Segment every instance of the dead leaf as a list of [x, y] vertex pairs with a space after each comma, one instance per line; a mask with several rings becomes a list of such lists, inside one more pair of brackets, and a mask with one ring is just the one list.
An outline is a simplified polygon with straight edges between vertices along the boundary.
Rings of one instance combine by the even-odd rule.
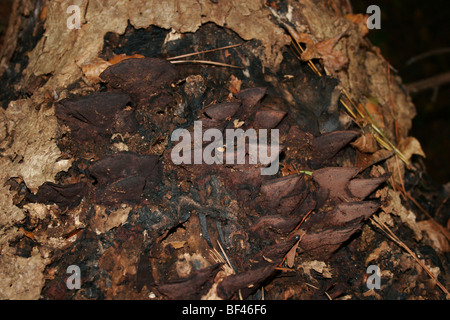
[[237, 119], [236, 118], [233, 122], [234, 128], [237, 128], [235, 129], [242, 127], [240, 126], [244, 125], [245, 121], [240, 121]]
[[294, 231], [291, 236], [299, 236], [299, 239], [285, 256], [288, 267], [291, 268], [293, 267], [296, 254], [297, 248], [302, 238], [305, 233], [305, 231], [304, 231], [300, 229]]
[[368, 34], [369, 30], [367, 26], [367, 23], [368, 15], [358, 14], [348, 14], [343, 17], [350, 21], [354, 23], [358, 26], [358, 29], [362, 36], [364, 36]]
[[111, 64], [111, 63], [102, 59], [98, 57], [96, 57], [90, 61], [81, 65], [81, 69], [83, 73], [86, 77], [89, 80], [95, 83], [101, 82], [100, 81], [99, 75], [106, 69], [113, 64]]
[[240, 90], [242, 82], [242, 81], [238, 79], [238, 78], [233, 75], [231, 75], [230, 80], [229, 91], [234, 94], [237, 94]]
[[289, 31], [294, 38], [298, 43], [305, 43], [306, 48], [301, 55], [301, 59], [304, 61], [308, 61], [314, 59], [322, 59], [327, 73], [333, 73], [340, 70], [348, 64], [348, 58], [337, 50], [334, 50], [334, 48], [337, 43], [345, 33], [344, 32], [332, 38], [323, 41], [316, 44], [309, 34], [305, 33], [299, 33], [294, 30], [288, 27]]
[[288, 30], [292, 37], [299, 43], [303, 43], [306, 45], [306, 49], [310, 48], [313, 50], [315, 50], [315, 43], [314, 41], [309, 34], [305, 33], [298, 33], [294, 28], [287, 24], [284, 24], [284, 25]]
[[174, 249], [178, 249], [184, 247], [186, 243], [186, 241], [173, 241], [171, 242], [170, 242], [166, 245], [171, 245]]
[[307, 61], [311, 60], [312, 59], [317, 59], [321, 57], [317, 49], [315, 41], [313, 40], [309, 34], [305, 33], [298, 33], [296, 37], [297, 42], [302, 43], [304, 43], [306, 47], [301, 56], [302, 60]]
[[29, 231], [27, 231], [22, 227], [20, 227], [19, 230], [20, 231], [27, 237], [31, 239], [35, 239], [35, 237], [33, 233]]
[[384, 129], [385, 131], [385, 123], [380, 104], [378, 102], [375, 98], [372, 98], [365, 104], [364, 108], [361, 104], [358, 104], [358, 109], [369, 118], [373, 120], [374, 121], [376, 126], [383, 131]]
[[427, 220], [421, 221], [417, 223], [419, 227], [422, 231], [425, 231], [428, 235], [433, 244], [434, 248], [443, 253], [448, 252], [450, 252], [450, 243], [446, 236], [435, 222], [429, 219]]
[[315, 45], [318, 53], [319, 53], [322, 60], [323, 60], [324, 66], [328, 73], [333, 73], [342, 69], [348, 64], [348, 58], [340, 52], [334, 49], [335, 46], [344, 34], [344, 32], [334, 37], [321, 42]]
[[128, 218], [129, 212], [131, 211], [131, 207], [120, 208], [113, 211], [108, 214], [107, 215], [105, 207], [97, 205], [95, 208], [96, 213], [93, 219], [94, 228], [96, 233], [99, 234], [104, 233], [110, 230], [123, 224]]
[[135, 54], [130, 56], [128, 56], [125, 54], [121, 54], [117, 55], [113, 55], [115, 56], [107, 61], [112, 65], [116, 64], [124, 60], [134, 58], [145, 58], [145, 56], [139, 54]]
[[414, 233], [414, 240], [419, 241], [423, 238], [421, 231], [417, 222], [416, 221], [416, 216], [413, 212], [409, 210], [404, 207], [401, 201], [400, 194], [390, 189], [388, 192], [388, 201], [380, 207], [384, 212], [388, 214], [393, 214], [399, 216], [402, 222], [411, 229]]
[[322, 277], [326, 278], [330, 278], [332, 277], [332, 273], [330, 269], [324, 261], [312, 260], [314, 261], [308, 261], [301, 263], [301, 267], [304, 271], [310, 278], [313, 278], [311, 274], [311, 270], [313, 270], [317, 272], [322, 275]]
[[365, 265], [369, 265], [371, 263], [369, 262], [375, 261], [385, 252], [389, 252], [390, 248], [387, 242], [388, 241], [383, 241], [376, 249], [372, 251], [366, 259], [365, 264]]
[[412, 137], [408, 137], [399, 142], [398, 149], [401, 151], [408, 161], [410, 160], [413, 154], [419, 155], [425, 158], [426, 156], [421, 146], [419, 141], [416, 138]]
[[355, 142], [351, 143], [350, 144], [354, 147], [360, 151], [364, 153], [373, 153], [379, 149], [375, 138], [372, 133], [368, 133], [360, 136]]

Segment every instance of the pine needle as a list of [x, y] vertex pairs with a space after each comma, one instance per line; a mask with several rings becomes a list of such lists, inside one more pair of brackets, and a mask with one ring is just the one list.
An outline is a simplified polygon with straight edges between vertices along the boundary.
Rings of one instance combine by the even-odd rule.
[[435, 276], [421, 260], [417, 256], [407, 245], [403, 242], [376, 216], [372, 217], [374, 218], [369, 218], [371, 222], [381, 230], [393, 241], [398, 245], [409, 253], [412, 257], [424, 270], [436, 284], [446, 295], [446, 299], [450, 299], [450, 294], [448, 290], [441, 284]]
[[217, 62], [205, 60], [171, 60], [170, 62], [174, 64], [192, 63], [195, 64], [205, 64], [223, 67], [226, 67], [239, 69], [243, 69], [243, 67], [233, 65]]
[[243, 45], [241, 44], [233, 44], [235, 45], [231, 45], [213, 49], [201, 51], [199, 52], [190, 53], [177, 56], [168, 58], [166, 59], [169, 61], [175, 60], [192, 56], [206, 53], [223, 50], [232, 48], [237, 47]]
[[[359, 110], [345, 89], [342, 89], [341, 92], [348, 100], [358, 114], [360, 119], [368, 120], [369, 123], [374, 132], [374, 136], [379, 144], [384, 148], [390, 151], [394, 151], [405, 164], [408, 164], [408, 159], [403, 155], [401, 151], [397, 149], [393, 143], [391, 142], [377, 125], [370, 113], [368, 111], [369, 119], [366, 118], [363, 113]], [[293, 28], [287, 24], [282, 22], [286, 29], [290, 35], [293, 46], [298, 54], [297, 58], [301, 59], [301, 56], [304, 51], [303, 47], [300, 44], [297, 40], [298, 36], [297, 32]], [[340, 102], [345, 108], [348, 114], [352, 117], [355, 122], [359, 125], [358, 118], [351, 108], [340, 97]], [[318, 75], [318, 76], [322, 76], [322, 74], [310, 59], [307, 62], [312, 71]]]

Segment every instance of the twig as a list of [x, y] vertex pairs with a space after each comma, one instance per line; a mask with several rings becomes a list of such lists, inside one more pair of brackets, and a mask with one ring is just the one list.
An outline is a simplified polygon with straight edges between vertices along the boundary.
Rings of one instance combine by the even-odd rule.
[[440, 87], [439, 86], [450, 82], [450, 72], [446, 72], [439, 75], [435, 76], [422, 80], [408, 84], [405, 85], [406, 90], [413, 93], [432, 88]]
[[186, 54], [168, 58], [166, 59], [169, 61], [175, 60], [192, 56], [216, 51], [223, 50], [240, 46], [243, 44], [233, 44], [235, 45], [231, 45], [213, 49], [198, 52], [190, 53]]
[[379, 220], [377, 216], [374, 216], [374, 218], [369, 218], [371, 222], [375, 225], [381, 230], [393, 241], [398, 245], [408, 252], [413, 258], [424, 270], [436, 284], [446, 295], [446, 299], [450, 299], [450, 294], [448, 290], [440, 283], [436, 277], [420, 259], [416, 255], [412, 250], [393, 233], [383, 222]]
[[438, 228], [442, 234], [446, 237], [449, 242], [450, 240], [450, 232], [440, 224], [417, 202], [409, 193], [405, 192], [406, 197], [414, 203], [419, 209], [421, 211], [428, 217], [432, 224]]
[[[435, 220], [428, 211], [427, 211], [406, 191], [399, 167], [398, 159], [396, 156], [397, 169], [401, 184], [401, 188], [399, 189], [400, 193], [405, 200], [411, 200], [418, 209], [427, 216], [431, 223], [446, 237], [449, 242], [450, 240], [450, 232]], [[395, 180], [393, 180], [393, 188], [395, 191]], [[436, 216], [440, 209], [440, 207], [439, 207], [435, 215]], [[442, 206], [446, 200], [444, 200], [444, 202], [440, 205]]]
[[391, 116], [392, 116], [394, 120], [394, 124], [396, 143], [400, 142], [399, 141], [399, 135], [398, 122], [396, 118], [394, 110], [395, 110], [395, 106], [392, 94], [391, 87], [391, 75], [389, 65], [387, 68], [388, 82], [389, 98], [391, 106], [390, 110], [391, 112]]
[[[346, 90], [342, 88], [341, 92], [347, 99], [356, 111], [361, 119], [369, 120], [369, 123], [374, 132], [374, 136], [377, 141], [381, 146], [390, 151], [394, 151], [400, 158], [404, 162], [408, 165], [408, 161], [405, 157], [386, 136], [378, 126], [374, 123], [372, 119], [367, 119], [364, 115], [359, 109], [350, 97]], [[304, 51], [300, 44], [296, 39], [296, 32], [293, 28], [286, 24], [284, 24], [286, 28], [290, 34], [292, 42], [295, 48], [301, 56]], [[357, 116], [345, 102], [341, 97], [339, 102], [342, 104], [358, 126], [360, 126], [357, 121]], [[311, 60], [308, 60], [308, 64], [313, 71], [319, 76], [322, 76], [321, 72], [318, 70]]]
[[223, 256], [224, 256], [229, 267], [236, 273], [236, 271], [230, 261], [228, 257], [228, 256], [218, 240], [217, 241], [218, 245], [222, 252]]
[[418, 55], [411, 58], [406, 62], [406, 66], [408, 66], [418, 61], [428, 57], [430, 56], [448, 53], [450, 53], [450, 48], [439, 48], [441, 49], [437, 49], [426, 52]]
[[440, 206], [438, 208], [435, 213], [435, 216], [437, 216], [441, 209], [445, 204], [448, 200], [449, 198], [449, 196], [447, 196], [442, 202]]
[[172, 59], [171, 63], [176, 64], [188, 63], [201, 64], [207, 64], [216, 66], [227, 67], [232, 68], [243, 69], [243, 67], [237, 66], [232, 65], [218, 62], [203, 60], [177, 60], [173, 61]]

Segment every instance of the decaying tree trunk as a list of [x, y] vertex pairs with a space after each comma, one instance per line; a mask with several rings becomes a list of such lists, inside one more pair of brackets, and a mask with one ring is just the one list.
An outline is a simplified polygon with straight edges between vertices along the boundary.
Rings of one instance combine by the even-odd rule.
[[[263, 289], [265, 299], [388, 298], [445, 298], [449, 245], [448, 231], [429, 216], [418, 224], [415, 213], [402, 201], [399, 186], [412, 185], [422, 169], [412, 161], [413, 154], [423, 155], [418, 142], [407, 134], [416, 111], [398, 78], [376, 48], [365, 39], [365, 16], [353, 14], [347, 1], [211, 1], [44, 1], [16, 0], [1, 53], [0, 166], [0, 298], [19, 299], [212, 299], [261, 298]], [[224, 135], [227, 129], [266, 130], [279, 133], [280, 151], [274, 155], [280, 161], [275, 175], [261, 175], [264, 165], [249, 163], [249, 154], [244, 164], [174, 163], [173, 152], [177, 145], [171, 135], [178, 128], [193, 136], [200, 121], [203, 130], [214, 129]], [[373, 289], [366, 282], [369, 264], [381, 268], [381, 287]], [[204, 140], [190, 156], [227, 150], [225, 143], [214, 149]], [[68, 266], [80, 267], [80, 289], [72, 288]], [[394, 242], [384, 227], [394, 230], [400, 240]], [[76, 24], [78, 8], [80, 13], [80, 28], [70, 28]], [[400, 241], [413, 251], [408, 253]]]

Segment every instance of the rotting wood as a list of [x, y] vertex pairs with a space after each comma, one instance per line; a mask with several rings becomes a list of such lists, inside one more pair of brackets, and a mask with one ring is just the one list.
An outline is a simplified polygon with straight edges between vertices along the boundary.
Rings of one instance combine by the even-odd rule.
[[[265, 299], [285, 297], [276, 290], [301, 287], [310, 276], [297, 267], [304, 261], [325, 260], [344, 280], [335, 277], [313, 280], [328, 297], [338, 297], [344, 291], [356, 298], [364, 298], [364, 258], [381, 239], [364, 223], [382, 202], [391, 201], [383, 195], [388, 175], [384, 161], [390, 155], [362, 154], [348, 144], [362, 134], [352, 123], [339, 118], [336, 90], [338, 85], [346, 88], [353, 99], [358, 102], [368, 92], [386, 105], [392, 93], [398, 125], [398, 138], [405, 140], [414, 110], [398, 79], [386, 77], [383, 59], [369, 50], [362, 50], [358, 26], [338, 15], [323, 2], [302, 1], [300, 5], [290, 1], [280, 7], [278, 14], [310, 33], [313, 38], [326, 41], [346, 32], [335, 44], [335, 50], [348, 53], [349, 67], [321, 77], [314, 74], [284, 47], [290, 42], [287, 33], [269, 17], [271, 13], [259, 0], [223, 8], [209, 1], [183, 6], [184, 11], [176, 11], [143, 1], [125, 2], [112, 12], [90, 2], [80, 31], [58, 28], [65, 23], [65, 2], [39, 2], [35, 11], [31, 1], [23, 1], [25, 11], [46, 14], [33, 17], [46, 27], [41, 39], [38, 32], [27, 48], [21, 42], [6, 45], [3, 67], [18, 79], [4, 78], [10, 93], [5, 99], [7, 109], [1, 110], [2, 138], [1, 181], [8, 182], [3, 188], [0, 200], [5, 209], [0, 220], [5, 233], [0, 241], [3, 265], [17, 266], [14, 270], [2, 268], [0, 272], [12, 278], [13, 286], [2, 291], [3, 297], [54, 299], [149, 298], [210, 297], [231, 299], [251, 296], [265, 282]], [[192, 131], [195, 120], [202, 120], [206, 128], [277, 129], [281, 132], [282, 165], [298, 169], [286, 176], [264, 177], [256, 165], [174, 165], [170, 158], [170, 133], [180, 126]], [[388, 285], [406, 287], [411, 296], [440, 297], [432, 287], [420, 286], [420, 274], [404, 273], [403, 279], [388, 278]], [[203, 65], [172, 65], [165, 58], [198, 51], [203, 52], [199, 58], [244, 67], [238, 71]], [[108, 67], [100, 77], [101, 83], [92, 82], [83, 71], [84, 64], [99, 57], [107, 62], [121, 54], [147, 57], [123, 60]], [[69, 264], [80, 264], [89, 271], [83, 281], [89, 290], [73, 292], [64, 285], [65, 269]], [[298, 249], [294, 261], [295, 276], [289, 279], [276, 276], [286, 254], [298, 243]], [[235, 274], [224, 272], [223, 265], [209, 259], [210, 246], [219, 244]], [[13, 273], [30, 265], [29, 276], [36, 282], [30, 288], [20, 287]], [[11, 52], [29, 51], [29, 63], [10, 67]], [[387, 136], [394, 138], [394, 121], [389, 108], [382, 108]], [[11, 35], [24, 23], [19, 13], [11, 22]], [[318, 294], [299, 290], [293, 298], [321, 298]], [[289, 237], [299, 224], [305, 234], [302, 239]], [[391, 257], [373, 260], [388, 270]], [[210, 50], [239, 42], [241, 46], [219, 51]], [[232, 92], [229, 84], [233, 78], [243, 82]], [[348, 285], [355, 274], [361, 285]], [[423, 255], [435, 262], [435, 252]], [[412, 267], [405, 261], [400, 261], [405, 271]], [[445, 275], [446, 267], [435, 272]], [[333, 179], [320, 177], [325, 172]], [[301, 172], [312, 172], [311, 178]], [[412, 283], [418, 284], [413, 294]]]

